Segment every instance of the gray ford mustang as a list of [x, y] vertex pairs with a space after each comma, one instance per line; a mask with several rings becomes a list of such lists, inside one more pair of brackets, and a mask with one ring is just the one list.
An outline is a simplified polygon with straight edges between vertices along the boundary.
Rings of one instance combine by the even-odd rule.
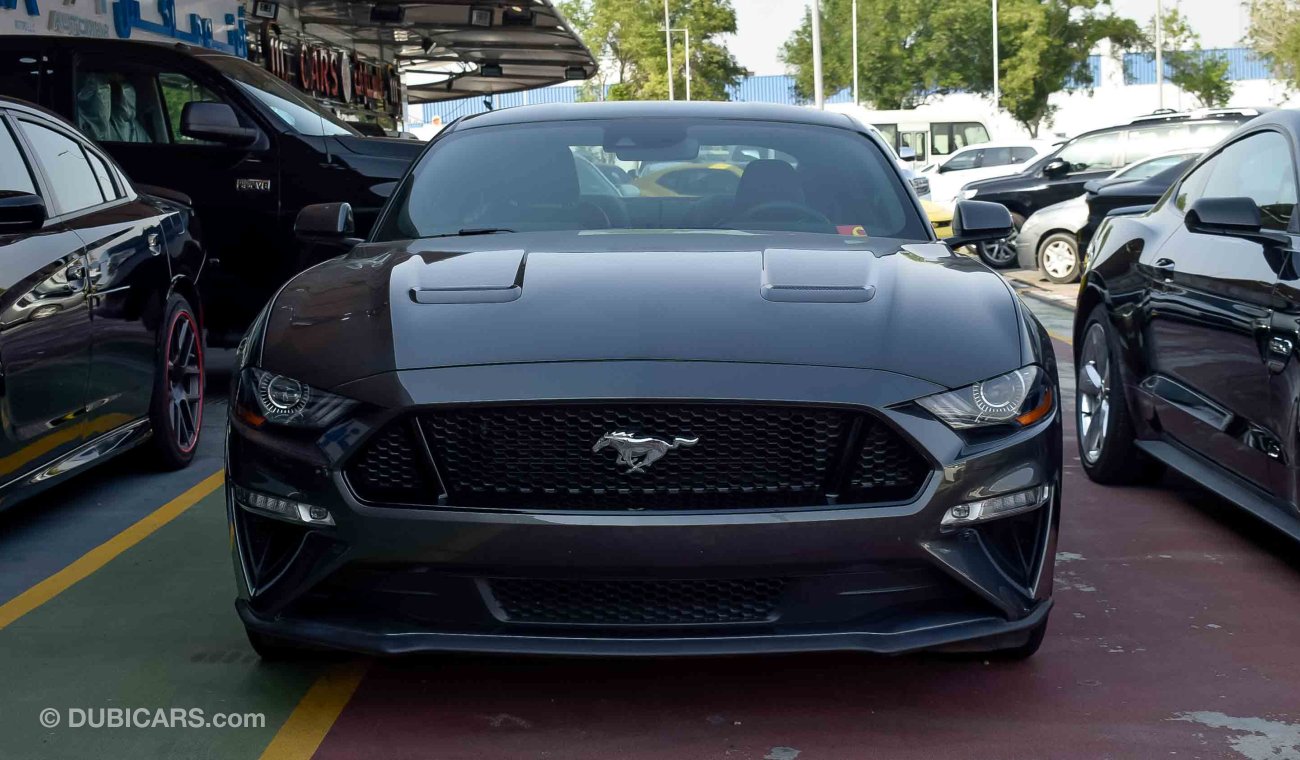
[[[269, 303], [241, 345], [228, 433], [228, 504], [239, 590], [237, 609], [259, 654], [270, 657], [323, 647], [391, 654], [442, 650], [601, 655], [666, 655], [814, 651], [998, 650], [1022, 658], [1037, 650], [1047, 623], [1060, 501], [1061, 437], [1057, 373], [1048, 336], [999, 276], [952, 248], [1007, 235], [1012, 222], [1004, 208], [971, 201], [958, 204], [952, 239], [939, 242], [885, 146], [849, 117], [802, 109], [728, 104], [611, 103], [519, 108], [462, 119], [437, 136], [399, 184], [367, 241], [352, 241], [346, 203], [308, 207], [299, 216], [300, 236], [349, 250], [293, 278]], [[628, 170], [636, 192], [583, 168], [587, 163]]]

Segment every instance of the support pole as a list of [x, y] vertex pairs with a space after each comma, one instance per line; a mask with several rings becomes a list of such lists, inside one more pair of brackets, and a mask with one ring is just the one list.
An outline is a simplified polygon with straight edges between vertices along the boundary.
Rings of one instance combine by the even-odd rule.
[[814, 96], [815, 108], [824, 109], [823, 72], [822, 63], [820, 17], [819, 0], [811, 0], [812, 10], [811, 16], [812, 28], [813, 64], [814, 70]]

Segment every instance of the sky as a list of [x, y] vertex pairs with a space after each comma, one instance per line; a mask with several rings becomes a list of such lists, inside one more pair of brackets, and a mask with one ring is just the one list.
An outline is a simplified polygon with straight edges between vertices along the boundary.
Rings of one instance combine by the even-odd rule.
[[[737, 16], [737, 33], [727, 38], [727, 44], [740, 63], [757, 75], [786, 73], [778, 57], [780, 47], [801, 21], [809, 0], [732, 0]], [[1164, 0], [1165, 6], [1177, 6], [1200, 35], [1203, 47], [1240, 47], [1246, 30], [1248, 16], [1243, 4], [1238, 0]], [[1111, 0], [1116, 13], [1147, 23], [1155, 13], [1156, 0]], [[973, 3], [991, 4], [990, 0], [968, 0]]]

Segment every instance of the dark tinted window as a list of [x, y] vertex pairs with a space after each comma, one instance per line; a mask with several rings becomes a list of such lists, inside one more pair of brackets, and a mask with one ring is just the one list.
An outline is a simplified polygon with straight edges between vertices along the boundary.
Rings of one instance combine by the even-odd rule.
[[0, 120], [0, 191], [13, 191], [31, 193], [36, 192], [29, 170], [18, 148], [15, 140], [2, 120]]
[[1286, 139], [1274, 131], [1256, 134], [1231, 144], [1221, 151], [1203, 191], [1203, 197], [1249, 197], [1259, 205], [1263, 212], [1263, 227], [1267, 229], [1286, 230], [1297, 202], [1297, 190], [1294, 162]]
[[986, 167], [1001, 166], [1011, 163], [1012, 161], [1011, 149], [1007, 148], [989, 148], [984, 151], [982, 166]]
[[1196, 200], [1200, 198], [1218, 160], [1219, 156], [1215, 155], [1186, 176], [1182, 182], [1175, 197], [1175, 205], [1180, 211], [1184, 211]]
[[969, 150], [953, 156], [953, 157], [943, 164], [942, 170], [946, 172], [949, 171], [956, 171], [974, 168], [978, 166], [983, 151], [979, 150]]
[[[929, 240], [928, 226], [911, 201], [893, 159], [860, 133], [838, 128], [736, 120], [664, 119], [640, 120], [589, 120], [463, 129], [441, 139], [422, 159], [394, 196], [376, 232], [376, 240], [455, 234], [462, 229], [490, 228], [523, 231], [627, 228], [798, 231], [848, 235], [859, 226], [872, 236]], [[595, 197], [581, 193], [574, 154], [600, 164], [641, 165], [641, 174], [635, 181], [642, 195], [622, 198]], [[690, 166], [702, 156], [729, 155], [735, 146], [754, 148], [782, 158], [760, 158], [740, 167], [724, 162]], [[682, 175], [680, 192], [660, 184], [665, 172]]]
[[105, 197], [101, 191], [93, 169], [79, 143], [62, 133], [33, 122], [24, 120], [19, 122], [23, 132], [33, 149], [35, 156], [51, 185], [51, 189], [60, 214], [73, 212], [105, 202]]
[[40, 53], [34, 50], [0, 51], [0, 95], [11, 97], [37, 103], [41, 103], [42, 66]]
[[104, 197], [111, 200], [122, 196], [113, 178], [113, 173], [105, 161], [92, 151], [87, 151], [87, 155], [101, 191]]
[[1020, 163], [1034, 159], [1037, 154], [1034, 149], [1025, 147], [1011, 148], [1013, 163]]

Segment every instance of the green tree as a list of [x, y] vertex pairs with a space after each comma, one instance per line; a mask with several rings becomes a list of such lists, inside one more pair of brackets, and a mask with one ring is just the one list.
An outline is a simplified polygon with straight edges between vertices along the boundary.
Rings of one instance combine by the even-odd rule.
[[[565, 0], [558, 5], [561, 12], [603, 64], [601, 73], [588, 89], [587, 98], [596, 97], [605, 84], [610, 85], [609, 98], [617, 100], [667, 99], [668, 87], [662, 5], [658, 0]], [[669, 14], [671, 27], [690, 29], [691, 95], [696, 100], [728, 100], [727, 87], [735, 84], [748, 73], [718, 39], [719, 35], [734, 33], [736, 28], [735, 14], [730, 0], [670, 0]], [[685, 46], [682, 34], [674, 34], [672, 47], [675, 97], [685, 98]]]
[[[967, 0], [859, 0], [859, 95], [872, 107], [884, 109], [916, 107], [934, 95], [955, 91], [992, 93], [992, 20], [989, 4]], [[1000, 0], [999, 32], [1002, 106], [1033, 135], [1052, 117], [1051, 94], [1064, 90], [1069, 82], [1091, 85], [1088, 58], [1097, 42], [1108, 38], [1124, 46], [1140, 39], [1138, 24], [1114, 16], [1108, 0]], [[828, 94], [852, 83], [851, 0], [821, 0], [824, 86]], [[782, 57], [795, 75], [797, 95], [808, 98], [812, 91], [811, 15], [807, 15], [782, 48]]]
[[1274, 76], [1284, 82], [1290, 90], [1300, 89], [1300, 0], [1253, 0], [1250, 9], [1250, 27], [1248, 33], [1248, 42], [1270, 65]]
[[[1199, 36], [1176, 9], [1171, 9], [1165, 13], [1163, 24], [1163, 58], [1167, 72], [1167, 80], [1197, 99], [1202, 107], [1216, 107], [1225, 106], [1231, 98], [1234, 86], [1228, 77], [1229, 61], [1220, 54], [1207, 54], [1201, 46]], [[1142, 52], [1154, 54], [1155, 20], [1154, 15], [1139, 46]]]

